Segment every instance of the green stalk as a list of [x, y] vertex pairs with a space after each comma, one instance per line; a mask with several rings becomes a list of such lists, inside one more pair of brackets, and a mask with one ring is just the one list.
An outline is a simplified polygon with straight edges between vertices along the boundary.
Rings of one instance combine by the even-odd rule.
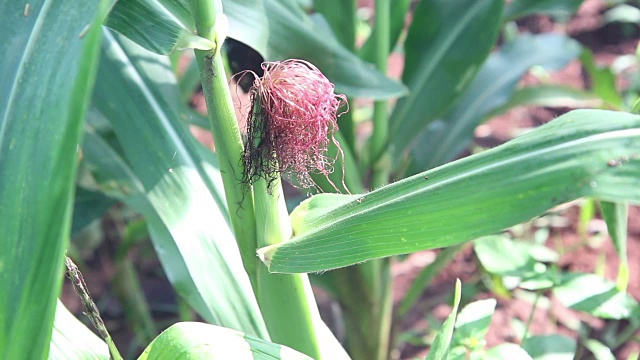
[[[390, 172], [391, 166], [389, 155], [385, 150], [387, 146], [389, 125], [388, 120], [388, 103], [384, 100], [374, 102], [373, 127], [373, 132], [371, 140], [371, 151], [373, 168], [372, 187], [376, 188], [387, 184]], [[377, 69], [386, 75], [388, 63], [390, 36], [390, 0], [376, 0], [375, 22], [376, 30], [374, 39], [376, 44], [375, 63]]]
[[345, 328], [349, 353], [354, 360], [382, 360], [388, 358], [392, 314], [391, 279], [389, 259], [376, 260], [346, 268], [334, 270], [335, 282], [337, 297], [345, 316]]
[[[392, 296], [390, 262], [388, 258], [371, 261], [348, 268], [335, 270], [335, 277], [336, 289], [341, 306], [345, 313], [348, 348], [351, 356], [357, 360], [382, 360], [388, 358], [391, 328], [392, 312]], [[386, 101], [378, 101], [374, 103], [373, 134], [370, 140], [371, 157], [373, 166], [372, 173], [372, 187], [379, 187], [388, 183], [391, 166], [389, 155], [385, 150], [387, 145], [388, 135], [388, 106]], [[390, 10], [390, 0], [377, 0], [375, 20], [376, 28], [376, 66], [382, 73], [386, 73], [389, 44]]]
[[[336, 294], [345, 315], [348, 346], [351, 356], [355, 359], [386, 359], [388, 354], [392, 313], [391, 280], [389, 259], [372, 261], [347, 268], [336, 270], [326, 276], [332, 276], [336, 285]], [[388, 182], [390, 170], [390, 162], [387, 155], [383, 154], [387, 143], [388, 131], [387, 102], [379, 101], [374, 104], [374, 132], [370, 144], [374, 168], [372, 185], [376, 187], [384, 185]], [[377, 65], [382, 72], [386, 72], [389, 43], [389, 18], [390, 4], [388, 0], [377, 1], [376, 18], [376, 26], [380, 28], [376, 37], [377, 51]], [[322, 181], [316, 180], [323, 190], [329, 192], [334, 191]], [[347, 176], [346, 181], [351, 190], [357, 192], [360, 186], [353, 186], [349, 184], [351, 179]], [[353, 168], [347, 164], [347, 174]]]
[[237, 243], [239, 247], [244, 266], [255, 291], [256, 287], [256, 281], [255, 277], [257, 260], [255, 255], [256, 245], [255, 222], [253, 200], [250, 188], [241, 183], [244, 167], [241, 158], [243, 150], [243, 145], [220, 52], [220, 48], [224, 39], [215, 27], [216, 21], [216, 11], [213, 0], [191, 0], [191, 6], [196, 26], [197, 34], [212, 41], [216, 44], [216, 48], [208, 51], [195, 50], [196, 60], [200, 69], [200, 73], [203, 89], [208, 111], [208, 117], [218, 157], [229, 212]]
[[410, 288], [398, 306], [397, 317], [401, 318], [408, 313], [417, 302], [425, 289], [428, 287], [431, 282], [453, 259], [461, 250], [472, 244], [469, 242], [445, 248], [439, 253], [433, 263], [430, 264], [423, 269], [413, 281]]
[[[129, 258], [129, 251], [139, 242], [148, 237], [147, 221], [143, 220], [135, 220], [127, 224], [126, 228], [122, 231], [117, 227], [123, 240], [116, 252], [114, 257], [115, 271], [111, 284], [120, 303], [122, 304], [127, 322], [132, 328], [138, 342], [144, 344], [148, 344], [159, 334], [152, 317], [150, 308], [141, 286], [138, 274], [133, 263]], [[114, 220], [118, 223], [123, 220], [120, 214], [114, 215]]]
[[[362, 274], [366, 296], [370, 303], [370, 308], [365, 310], [356, 309], [352, 321], [364, 324], [369, 323], [367, 327], [359, 326], [361, 335], [347, 334], [356, 338], [349, 341], [349, 347], [355, 359], [388, 359], [393, 305], [392, 300], [392, 280], [390, 268], [391, 258], [374, 260], [359, 266], [357, 270]], [[371, 142], [371, 152], [373, 161], [372, 178], [372, 188], [387, 185], [391, 167], [391, 162], [386, 148], [388, 140], [388, 105], [385, 100], [374, 102], [373, 131]], [[390, 0], [376, 0], [375, 23], [376, 28], [375, 37], [376, 50], [375, 65], [380, 72], [386, 74], [387, 70], [390, 38]], [[347, 329], [359, 330], [348, 325]], [[367, 352], [361, 353], [361, 349]]]
[[[310, 356], [315, 359], [320, 359], [321, 355], [314, 323], [320, 319], [308, 278], [306, 274], [269, 274], [266, 266], [258, 266], [257, 279], [258, 284], [257, 299], [272, 341], [286, 345]], [[254, 185], [258, 242], [259, 247], [267, 246], [288, 240], [291, 236], [291, 227], [282, 190], [280, 178], [269, 183], [264, 179], [260, 178]]]

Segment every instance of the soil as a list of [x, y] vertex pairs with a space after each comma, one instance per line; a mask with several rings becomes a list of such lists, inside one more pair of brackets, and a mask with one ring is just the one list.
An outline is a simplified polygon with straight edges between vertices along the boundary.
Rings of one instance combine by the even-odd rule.
[[[516, 296], [512, 298], [498, 297], [490, 291], [471, 247], [467, 247], [434, 279], [414, 308], [398, 322], [397, 334], [413, 333], [427, 334], [432, 318], [442, 322], [449, 313], [452, 293], [456, 278], [472, 286], [471, 297], [465, 301], [493, 297], [499, 302], [486, 339], [488, 347], [508, 342], [518, 342], [520, 338], [512, 325], [513, 318], [526, 323], [533, 309], [532, 302]], [[606, 232], [606, 226], [599, 215], [589, 222], [586, 234], [579, 235], [578, 227], [579, 205], [578, 201], [554, 210], [554, 221], [544, 225], [550, 228], [547, 245], [562, 254], [558, 266], [566, 271], [595, 272], [597, 264], [604, 264], [604, 276], [615, 281], [619, 260]], [[592, 50], [599, 65], [611, 65], [619, 55], [633, 54], [638, 43], [638, 27], [623, 27], [619, 24], [603, 24], [604, 0], [586, 0], [573, 18], [565, 24], [554, 22], [549, 16], [531, 16], [517, 23], [522, 31], [537, 32], [560, 31], [567, 33]], [[124, 312], [111, 287], [115, 269], [113, 257], [120, 240], [117, 233], [118, 224], [108, 215], [99, 226], [105, 235], [99, 246], [84, 255], [85, 265], [81, 266], [88, 285], [116, 342], [130, 359], [144, 348], [136, 343], [131, 330], [124, 319]], [[177, 306], [174, 291], [162, 272], [160, 265], [148, 245], [138, 245], [128, 256], [136, 265], [144, 292], [150, 304], [154, 318], [160, 330], [176, 321]], [[512, 139], [523, 131], [547, 122], [571, 109], [520, 107], [495, 118], [477, 128], [475, 141], [478, 146], [493, 147]], [[543, 306], [539, 303], [533, 314], [529, 333], [535, 335], [562, 334], [578, 339], [575, 324], [586, 323], [590, 328], [590, 336], [597, 339], [612, 322], [594, 318], [565, 308], [548, 293], [549, 301]], [[411, 283], [424, 267], [434, 261], [439, 251], [418, 252], [394, 263], [392, 270], [394, 278], [394, 304], [398, 304], [409, 288]], [[629, 215], [628, 252], [630, 266], [629, 293], [640, 302], [640, 208], [631, 206]], [[581, 88], [588, 87], [580, 62], [574, 61], [565, 68], [551, 74], [551, 82]], [[392, 358], [409, 359], [426, 356], [428, 347], [402, 343], [392, 353]], [[83, 320], [80, 302], [66, 281], [61, 298], [66, 306]], [[318, 299], [323, 315], [329, 324], [334, 323], [331, 299], [319, 289]], [[640, 352], [640, 343], [631, 341], [614, 350], [616, 358], [623, 359], [631, 354]], [[395, 53], [390, 62], [390, 76], [400, 77], [403, 56]], [[194, 130], [198, 138], [206, 144], [213, 146], [210, 136], [206, 131]], [[206, 107], [201, 96], [195, 95], [193, 105], [202, 110]], [[524, 77], [522, 86], [532, 85], [536, 80], [532, 77]], [[368, 130], [365, 125], [360, 135], [365, 137]], [[626, 84], [620, 80], [621, 91]], [[640, 336], [640, 331], [635, 334], [636, 341]]]

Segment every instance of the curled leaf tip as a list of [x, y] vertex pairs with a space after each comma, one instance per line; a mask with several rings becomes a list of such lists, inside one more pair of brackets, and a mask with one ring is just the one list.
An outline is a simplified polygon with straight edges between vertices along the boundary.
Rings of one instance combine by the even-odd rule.
[[273, 245], [271, 245], [261, 248], [256, 251], [256, 253], [261, 262], [262, 262], [268, 267], [270, 267], [271, 261], [272, 256], [277, 247], [277, 244]]

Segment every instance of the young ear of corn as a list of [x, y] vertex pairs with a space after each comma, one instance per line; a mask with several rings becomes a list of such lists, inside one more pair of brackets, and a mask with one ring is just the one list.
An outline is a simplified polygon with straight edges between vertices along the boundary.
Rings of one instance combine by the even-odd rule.
[[[209, 113], [209, 119], [218, 155], [229, 211], [245, 268], [249, 274], [256, 297], [272, 341], [287, 345], [316, 359], [322, 358], [316, 330], [323, 328], [307, 275], [303, 274], [287, 275], [269, 274], [266, 266], [260, 263], [255, 252], [258, 247], [289, 240], [291, 229], [282, 191], [279, 175], [267, 180], [263, 175], [247, 183], [242, 142], [219, 50], [223, 40], [217, 32], [215, 24], [217, 15], [214, 2], [205, 0], [192, 0], [191, 5], [198, 35], [216, 42], [217, 48], [210, 51], [196, 51], [196, 57], [200, 67], [202, 84]], [[323, 338], [332, 341], [331, 347], [340, 347], [335, 338]]]

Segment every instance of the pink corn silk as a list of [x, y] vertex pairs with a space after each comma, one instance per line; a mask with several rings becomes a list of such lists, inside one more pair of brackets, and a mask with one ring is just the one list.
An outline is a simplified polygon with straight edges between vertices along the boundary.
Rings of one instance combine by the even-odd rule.
[[248, 139], [243, 158], [246, 169], [245, 180], [251, 183], [261, 176], [270, 182], [282, 174], [298, 182], [299, 186], [306, 188], [317, 187], [309, 174], [316, 173], [323, 174], [327, 179], [337, 158], [329, 158], [326, 154], [331, 141], [339, 148], [338, 156], [343, 154], [339, 144], [333, 135], [338, 129], [337, 121], [338, 109], [346, 103], [346, 96], [334, 94], [334, 86], [314, 65], [302, 60], [288, 60], [281, 62], [263, 63], [264, 76], [255, 80], [250, 91], [252, 103], [260, 102], [259, 112], [250, 112], [248, 116], [247, 129]]

